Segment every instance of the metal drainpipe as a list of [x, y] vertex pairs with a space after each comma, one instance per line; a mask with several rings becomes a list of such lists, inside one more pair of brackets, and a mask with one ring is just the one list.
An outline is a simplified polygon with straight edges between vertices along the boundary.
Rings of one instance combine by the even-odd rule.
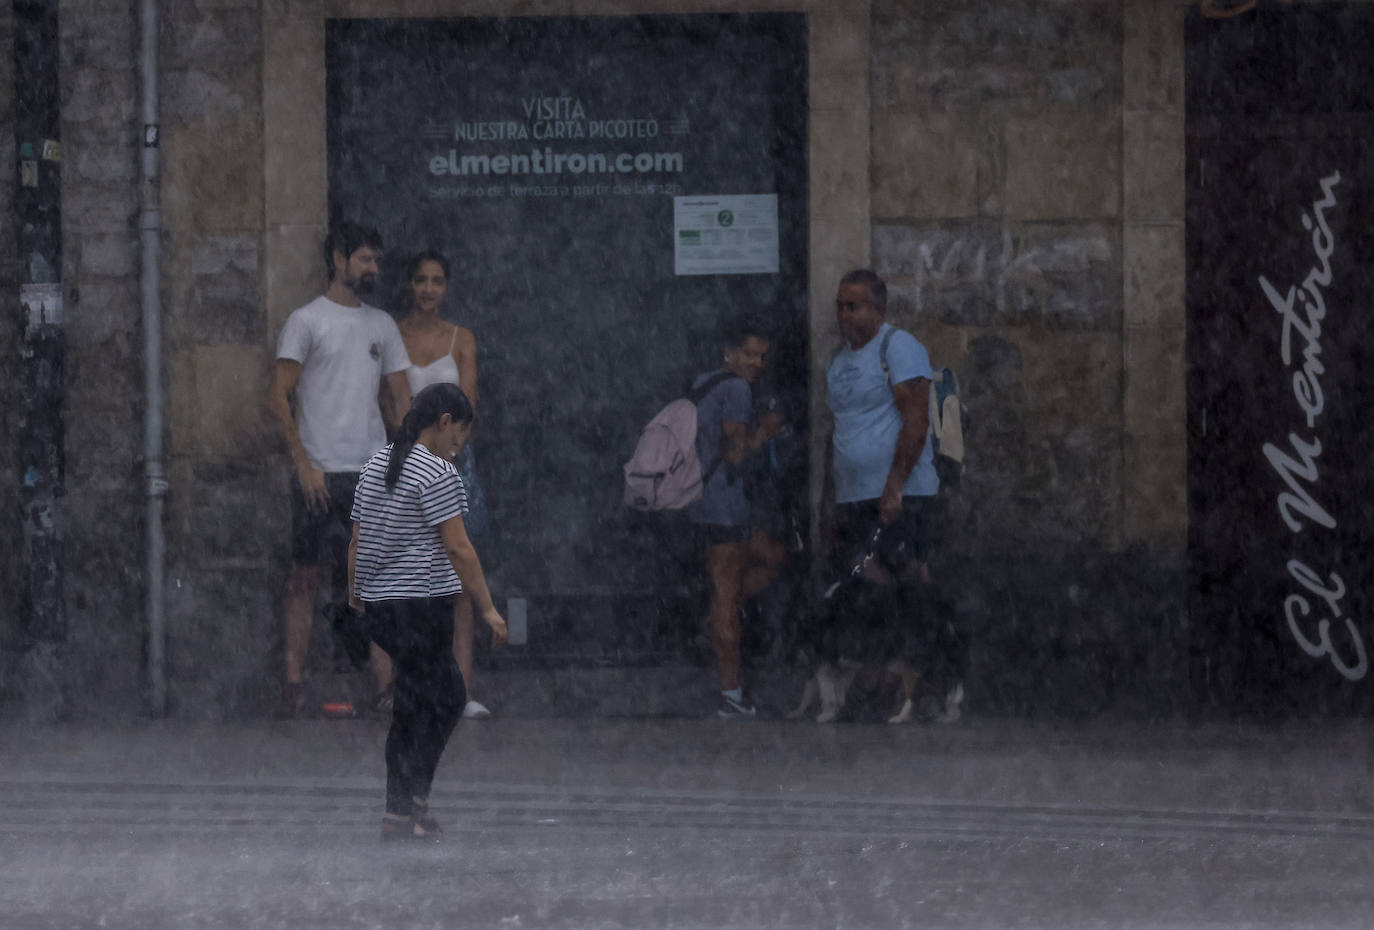
[[163, 458], [164, 394], [162, 387], [160, 280], [160, 242], [161, 226], [159, 180], [158, 65], [158, 0], [142, 0], [140, 11], [141, 40], [140, 57], [143, 139], [141, 166], [141, 302], [144, 337], [146, 524], [146, 617], [148, 637], [147, 662], [150, 713], [157, 718], [167, 715], [165, 584], [165, 542], [163, 526], [163, 504], [167, 489]]

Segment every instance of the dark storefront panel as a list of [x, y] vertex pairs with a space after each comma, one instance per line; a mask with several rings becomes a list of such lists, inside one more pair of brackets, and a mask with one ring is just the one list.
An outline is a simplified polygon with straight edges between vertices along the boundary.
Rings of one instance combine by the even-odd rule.
[[1195, 678], [1209, 700], [1246, 710], [1289, 714], [1365, 712], [1370, 708], [1374, 633], [1370, 593], [1374, 580], [1374, 475], [1371, 471], [1374, 337], [1369, 315], [1374, 289], [1374, 72], [1369, 67], [1374, 10], [1362, 4], [1265, 10], [1224, 21], [1194, 16], [1187, 26], [1187, 248], [1190, 576]]
[[[474, 448], [494, 520], [480, 544], [499, 599], [526, 599], [530, 654], [631, 662], [668, 648], [692, 594], [693, 559], [687, 535], [665, 518], [637, 518], [620, 506], [621, 469], [644, 422], [696, 372], [720, 363], [714, 336], [720, 317], [749, 310], [768, 318], [775, 332], [774, 369], [756, 392], [776, 393], [796, 419], [805, 417], [807, 364], [806, 22], [801, 14], [567, 18], [330, 21], [327, 34], [330, 213], [378, 226], [387, 248], [385, 305], [394, 310], [406, 253], [437, 246], [454, 264], [446, 316], [473, 329], [478, 339], [482, 400]], [[674, 196], [771, 195], [778, 197], [777, 273], [676, 274]]]

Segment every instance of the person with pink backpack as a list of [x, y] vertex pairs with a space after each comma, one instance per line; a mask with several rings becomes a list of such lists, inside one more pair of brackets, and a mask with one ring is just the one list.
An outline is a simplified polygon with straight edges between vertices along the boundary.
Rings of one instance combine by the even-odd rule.
[[784, 424], [781, 412], [765, 413], [754, 422], [751, 386], [765, 370], [770, 342], [765, 330], [755, 321], [743, 319], [725, 325], [722, 338], [723, 364], [719, 370], [700, 374], [693, 383], [693, 395], [705, 388], [696, 404], [697, 420], [695, 451], [704, 473], [701, 495], [684, 509], [696, 530], [699, 548], [703, 551], [711, 592], [709, 629], [720, 673], [721, 702], [716, 713], [722, 717], [751, 717], [757, 713], [753, 700], [743, 692], [740, 673], [740, 606], [769, 585], [785, 558], [784, 546], [752, 523], [741, 466], [764, 447]]

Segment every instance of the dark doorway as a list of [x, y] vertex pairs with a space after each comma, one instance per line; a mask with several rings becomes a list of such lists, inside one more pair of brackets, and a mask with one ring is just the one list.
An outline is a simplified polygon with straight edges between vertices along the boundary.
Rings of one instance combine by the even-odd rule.
[[[558, 18], [330, 21], [327, 34], [330, 216], [357, 218], [380, 229], [388, 251], [387, 280], [398, 287], [405, 253], [436, 246], [454, 265], [445, 317], [475, 330], [483, 399], [473, 449], [493, 520], [480, 546], [499, 600], [516, 598], [529, 617], [526, 653], [554, 660], [640, 661], [670, 650], [690, 611], [694, 567], [688, 535], [673, 520], [632, 514], [620, 504], [622, 468], [644, 423], [696, 374], [720, 363], [714, 337], [721, 318], [750, 310], [769, 319], [774, 333], [773, 369], [754, 396], [773, 395], [791, 412], [804, 450], [807, 388], [807, 38], [805, 16], [788, 14]], [[712, 274], [683, 274], [675, 263], [675, 197], [774, 195], [777, 203], [776, 271], [725, 267]]]
[[1374, 10], [1362, 4], [1262, 10], [1224, 21], [1194, 15], [1187, 27], [1187, 248], [1190, 582], [1196, 680], [1206, 700], [1248, 711], [1289, 714], [1365, 712], [1371, 707], [1368, 663], [1374, 655], [1374, 620], [1369, 614], [1374, 571], [1368, 540], [1374, 536], [1374, 429], [1368, 412], [1374, 408], [1374, 330], [1368, 319], [1374, 290], [1374, 72], [1369, 67]]

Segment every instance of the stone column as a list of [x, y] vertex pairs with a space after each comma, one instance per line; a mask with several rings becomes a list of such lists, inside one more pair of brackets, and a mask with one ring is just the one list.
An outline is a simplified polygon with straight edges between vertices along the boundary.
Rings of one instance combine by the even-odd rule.
[[80, 716], [137, 712], [141, 706], [143, 611], [142, 544], [143, 538], [143, 383], [139, 299], [138, 172], [137, 3], [132, 0], [63, 0], [59, 3], [61, 130], [64, 158], [62, 201], [64, 310], [67, 336], [67, 392], [64, 415], [67, 505], [64, 556], [64, 596], [69, 636], [60, 664], [72, 713]]
[[1185, 204], [1184, 19], [1188, 3], [1127, 0], [1124, 4], [1123, 69], [1123, 307], [1125, 522], [1125, 538], [1180, 557], [1186, 546], [1187, 518], [1187, 455], [1185, 354]]
[[264, 49], [269, 42], [290, 41], [290, 33], [266, 32], [264, 5], [256, 0], [218, 0], [213, 4], [163, 4], [162, 80], [164, 249], [162, 258], [169, 418], [168, 617], [169, 695], [174, 715], [210, 717], [265, 709], [278, 697], [277, 602], [287, 563], [282, 512], [286, 494], [273, 494], [268, 456], [271, 435], [260, 413], [267, 372], [268, 315], [265, 308], [263, 250], [269, 156], [264, 143]]
[[871, 98], [872, 20], [869, 1], [818, 5], [808, 21], [810, 32], [810, 172], [809, 191], [811, 235], [810, 283], [811, 375], [811, 498], [813, 517], [812, 547], [821, 559], [817, 521], [826, 465], [824, 459], [832, 423], [826, 401], [825, 369], [839, 343], [833, 305], [839, 278], [847, 271], [871, 264], [870, 202], [872, 154]]

